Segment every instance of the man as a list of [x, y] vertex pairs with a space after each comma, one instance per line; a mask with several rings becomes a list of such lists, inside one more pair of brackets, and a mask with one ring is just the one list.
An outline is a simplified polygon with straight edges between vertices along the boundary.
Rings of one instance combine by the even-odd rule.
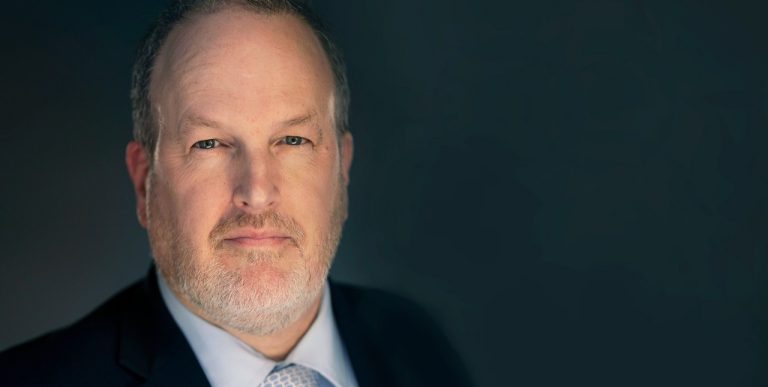
[[288, 0], [246, 1], [177, 1], [162, 15], [141, 46], [133, 75], [134, 140], [126, 148], [126, 163], [136, 194], [139, 223], [147, 229], [155, 265], [145, 280], [125, 290], [79, 322], [0, 355], [0, 384], [5, 385], [265, 385], [352, 386], [467, 385], [467, 380], [455, 355], [432, 324], [413, 305], [387, 294], [326, 282], [327, 274], [340, 239], [347, 208], [347, 188], [353, 149], [352, 137], [347, 128], [348, 92], [342, 59], [317, 18], [304, 5]]

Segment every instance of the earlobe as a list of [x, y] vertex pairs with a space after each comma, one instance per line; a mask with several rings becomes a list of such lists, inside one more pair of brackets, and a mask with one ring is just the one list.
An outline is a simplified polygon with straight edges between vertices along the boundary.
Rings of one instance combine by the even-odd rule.
[[353, 138], [351, 133], [347, 132], [343, 134], [341, 141], [342, 174], [344, 181], [345, 186], [348, 186], [349, 182], [349, 173], [353, 157], [354, 149]]
[[136, 141], [132, 141], [127, 144], [125, 158], [126, 164], [131, 181], [133, 185], [136, 198], [136, 207], [138, 219], [140, 223], [143, 227], [147, 227], [147, 215], [146, 211], [147, 195], [147, 178], [149, 171], [149, 156], [143, 146]]

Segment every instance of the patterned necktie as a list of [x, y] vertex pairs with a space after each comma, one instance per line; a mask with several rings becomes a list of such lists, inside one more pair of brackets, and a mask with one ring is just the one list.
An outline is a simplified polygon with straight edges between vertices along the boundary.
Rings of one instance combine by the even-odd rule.
[[315, 387], [319, 386], [322, 376], [313, 370], [303, 366], [295, 364], [287, 364], [289, 365], [277, 366], [271, 371], [263, 382], [258, 385], [258, 387]]

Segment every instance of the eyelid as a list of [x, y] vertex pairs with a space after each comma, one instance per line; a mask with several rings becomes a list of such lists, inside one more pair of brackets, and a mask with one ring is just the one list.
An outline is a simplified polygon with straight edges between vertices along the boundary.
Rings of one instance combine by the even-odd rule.
[[[299, 146], [313, 143], [312, 141], [305, 137], [296, 135], [287, 135], [279, 138], [278, 144], [293, 146]], [[224, 145], [220, 140], [213, 138], [206, 139], [197, 141], [192, 144], [191, 148], [195, 149], [204, 150], [210, 150]], [[297, 139], [301, 142], [296, 144], [288, 143], [289, 139]]]
[[[298, 146], [308, 144], [312, 142], [307, 138], [302, 136], [294, 135], [287, 135], [282, 137], [281, 137], [277, 143], [292, 146]], [[298, 144], [290, 144], [288, 143], [288, 139], [300, 139], [302, 143]]]
[[[192, 148], [197, 149], [204, 150], [208, 150], [221, 146], [222, 144], [220, 140], [212, 138], [208, 139], [206, 139], [194, 142], [192, 145]], [[209, 147], [204, 147], [200, 145], [209, 142], [213, 142], [213, 144]]]

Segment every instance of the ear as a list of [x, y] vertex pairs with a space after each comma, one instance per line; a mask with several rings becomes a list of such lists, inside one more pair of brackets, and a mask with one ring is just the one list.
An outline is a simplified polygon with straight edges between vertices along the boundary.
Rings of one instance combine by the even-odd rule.
[[341, 159], [342, 175], [344, 182], [345, 188], [349, 183], [349, 173], [353, 157], [353, 152], [354, 148], [353, 139], [351, 133], [347, 132], [342, 135], [341, 143]]
[[147, 179], [149, 171], [149, 156], [143, 147], [136, 141], [132, 141], [127, 144], [125, 159], [129, 175], [133, 185], [136, 197], [136, 209], [139, 222], [143, 227], [147, 228], [147, 213], [146, 209], [147, 197]]

